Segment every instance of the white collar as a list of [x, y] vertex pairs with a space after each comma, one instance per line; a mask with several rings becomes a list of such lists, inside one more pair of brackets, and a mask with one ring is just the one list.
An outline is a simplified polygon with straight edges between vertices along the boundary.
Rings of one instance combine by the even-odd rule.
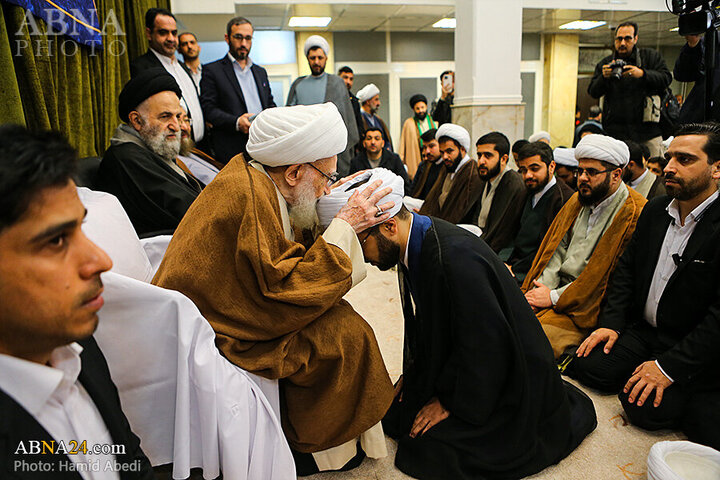
[[508, 170], [507, 163], [506, 165], [503, 169], [494, 179], [490, 180], [491, 190], [495, 188], [507, 171]]
[[4, 354], [0, 354], [0, 387], [11, 397], [28, 411], [31, 415], [36, 416], [54, 393], [61, 387], [66, 387], [75, 383], [79, 375], [81, 368], [80, 354], [83, 349], [78, 343], [73, 343], [56, 348], [51, 354], [50, 366], [45, 365]]
[[704, 212], [719, 196], [719, 193], [716, 189], [716, 191], [686, 216], [685, 222], [681, 222], [678, 200], [676, 198], [671, 201], [666, 209], [669, 214], [673, 219], [675, 225], [687, 225], [688, 220], [695, 222], [699, 219]]
[[645, 178], [648, 175], [649, 171], [648, 169], [645, 169], [644, 173], [639, 176], [638, 178], [633, 181], [632, 180], [629, 184], [632, 188], [636, 188]]
[[550, 175], [550, 179], [546, 185], [541, 191], [534, 194], [533, 201], [533, 208], [539, 201], [547, 191], [553, 187], [557, 182], [554, 176], [555, 175]]
[[414, 219], [414, 215], [411, 214], [411, 219], [409, 227], [409, 231], [408, 236], [405, 247], [404, 257], [402, 261], [405, 267], [409, 270], [409, 246], [410, 238], [412, 234], [412, 227]]
[[175, 55], [171, 56], [173, 57], [168, 57], [158, 52], [152, 48], [150, 48], [150, 50], [161, 62], [165, 64], [174, 65], [178, 64], [178, 61]]
[[236, 64], [242, 71], [244, 71], [250, 68], [253, 64], [253, 63], [250, 57], [248, 55], [247, 60], [246, 67], [244, 68], [240, 65], [238, 61], [228, 52], [227, 56], [228, 58], [232, 64]]

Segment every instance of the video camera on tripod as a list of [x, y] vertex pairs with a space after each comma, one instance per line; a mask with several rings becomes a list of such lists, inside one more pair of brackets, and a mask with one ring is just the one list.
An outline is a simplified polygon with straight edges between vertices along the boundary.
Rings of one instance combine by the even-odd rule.
[[697, 35], [705, 33], [711, 29], [716, 29], [720, 27], [720, 0], [671, 0], [671, 12], [679, 16], [678, 21], [679, 35]]

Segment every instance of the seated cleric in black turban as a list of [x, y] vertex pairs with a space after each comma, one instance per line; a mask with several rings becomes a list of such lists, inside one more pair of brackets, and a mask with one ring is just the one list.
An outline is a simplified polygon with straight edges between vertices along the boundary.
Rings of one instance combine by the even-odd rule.
[[167, 91], [172, 91], [181, 99], [181, 90], [175, 79], [164, 69], [159, 67], [143, 71], [126, 83], [119, 96], [119, 114], [122, 120], [127, 123], [129, 122], [129, 113], [132, 111], [146, 99], [160, 92]]
[[424, 95], [420, 94], [415, 94], [410, 98], [409, 103], [412, 109], [418, 102], [424, 102], [427, 106], [427, 99]]

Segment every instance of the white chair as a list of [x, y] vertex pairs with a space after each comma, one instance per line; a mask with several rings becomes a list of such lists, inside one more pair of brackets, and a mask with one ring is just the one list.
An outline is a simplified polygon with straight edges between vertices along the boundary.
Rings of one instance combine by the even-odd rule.
[[664, 441], [653, 444], [648, 457], [648, 480], [720, 480], [720, 452], [712, 448], [687, 441]]
[[100, 321], [95, 337], [107, 359], [112, 377], [119, 390], [123, 408], [134, 431], [141, 438], [141, 445], [153, 465], [173, 463], [173, 478], [188, 478], [191, 468], [202, 468], [205, 479], [215, 478], [222, 472], [224, 478], [236, 480], [275, 479], [295, 479], [294, 461], [277, 416], [262, 391], [245, 371], [227, 361], [216, 349], [214, 331], [190, 300], [178, 292], [168, 290], [112, 273], [103, 276], [105, 306], [99, 311]]

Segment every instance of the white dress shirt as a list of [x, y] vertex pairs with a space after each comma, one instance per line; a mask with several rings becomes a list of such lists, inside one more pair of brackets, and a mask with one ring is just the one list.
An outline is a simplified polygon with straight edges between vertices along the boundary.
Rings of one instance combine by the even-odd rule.
[[648, 169], [646, 169], [643, 174], [642, 174], [636, 179], [630, 182], [628, 185], [634, 189], [636, 189], [639, 184], [644, 180], [646, 176], [650, 173]]
[[532, 199], [532, 208], [534, 208], [539, 201], [544, 195], [550, 189], [557, 183], [556, 178], [551, 174], [550, 179], [544, 188], [539, 192], [535, 193]]
[[165, 70], [173, 76], [177, 82], [182, 92], [182, 98], [181, 102], [186, 108], [192, 119], [194, 142], [199, 142], [204, 137], [204, 119], [200, 103], [194, 81], [183, 68], [175, 56], [169, 57], [161, 54], [150, 48], [154, 55], [159, 59]]
[[248, 56], [245, 68], [241, 67], [238, 61], [228, 52], [228, 58], [231, 62], [234, 70], [235, 75], [240, 86], [244, 99], [248, 113], [252, 116], [262, 112], [262, 106], [257, 85], [251, 69], [253, 63]]
[[[92, 454], [89, 450], [95, 445], [112, 445], [113, 441], [101, 415], [90, 396], [78, 380], [81, 369], [80, 354], [83, 348], [75, 342], [55, 349], [51, 355], [50, 366], [43, 365], [0, 353], [0, 388], [4, 391], [34, 417], [47, 432], [58, 442], [63, 441], [68, 450], [76, 446], [68, 444], [72, 439], [79, 445], [86, 440], [88, 450], [87, 454], [80, 452], [75, 455], [67, 455], [70, 460], [78, 466], [78, 472], [85, 480], [119, 480], [119, 472], [105, 468], [108, 462], [115, 463], [115, 455]], [[98, 467], [86, 468], [97, 463]]]

